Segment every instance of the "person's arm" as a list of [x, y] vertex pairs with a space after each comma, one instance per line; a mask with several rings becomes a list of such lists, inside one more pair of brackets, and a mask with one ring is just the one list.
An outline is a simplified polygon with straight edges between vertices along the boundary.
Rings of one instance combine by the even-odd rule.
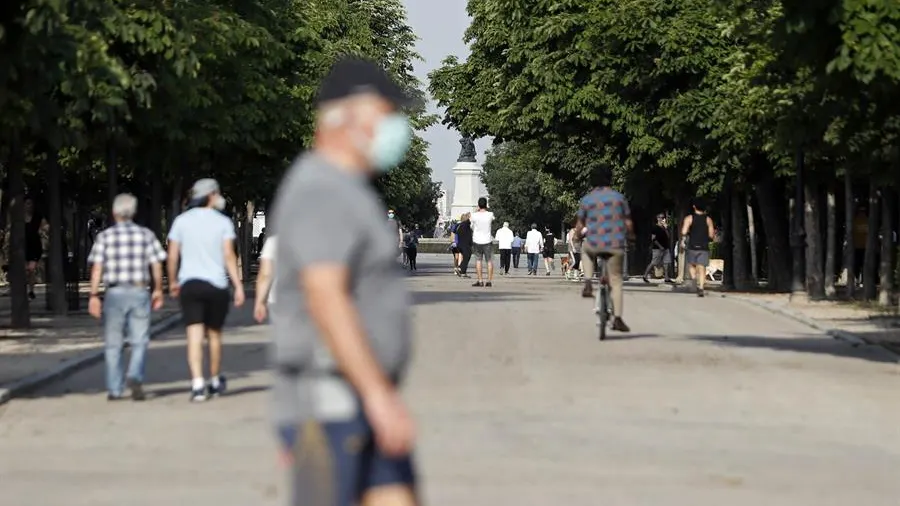
[[148, 261], [151, 266], [152, 283], [151, 292], [151, 297], [153, 308], [157, 310], [162, 307], [163, 302], [162, 279], [162, 273], [163, 271], [162, 264], [166, 259], [166, 253], [163, 249], [159, 241], [156, 237], [153, 232], [148, 229], [146, 232], [149, 245], [149, 250]]
[[222, 244], [225, 261], [226, 270], [234, 288], [234, 303], [237, 308], [244, 303], [244, 295], [243, 284], [237, 266], [237, 257], [235, 252], [234, 243], [236, 236], [233, 224], [230, 220], [226, 220], [228, 224], [224, 225], [224, 236]]
[[169, 287], [169, 292], [172, 297], [177, 297], [180, 291], [180, 287], [178, 281], [178, 273], [180, 258], [181, 230], [181, 219], [177, 216], [172, 224], [168, 235], [167, 254], [167, 275]]
[[101, 232], [98, 236], [93, 246], [89, 255], [88, 262], [92, 264], [90, 280], [90, 287], [88, 309], [90, 315], [96, 318], [100, 318], [102, 313], [102, 305], [99, 296], [99, 287], [102, 279], [103, 265], [105, 258], [105, 251], [104, 236]]
[[711, 241], [715, 238], [715, 229], [713, 221], [710, 217], [707, 217], [706, 222], [707, 220], [708, 234]]
[[681, 229], [681, 241], [683, 244], [685, 238], [689, 233], [690, 228], [692, 224], [692, 216], [687, 216], [684, 220]]

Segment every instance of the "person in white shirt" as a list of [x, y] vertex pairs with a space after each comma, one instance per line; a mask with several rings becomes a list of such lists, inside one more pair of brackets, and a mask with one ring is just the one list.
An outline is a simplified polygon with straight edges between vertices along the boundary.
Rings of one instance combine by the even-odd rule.
[[539, 257], [542, 251], [544, 244], [543, 236], [537, 229], [537, 225], [533, 223], [531, 225], [531, 230], [526, 234], [525, 245], [528, 263], [528, 275], [536, 275], [538, 267]]
[[266, 239], [262, 247], [259, 259], [259, 270], [257, 275], [255, 303], [254, 306], [254, 317], [258, 323], [263, 323], [266, 319], [268, 315], [268, 308], [274, 301], [274, 281], [273, 277], [274, 267], [274, 259], [276, 248], [276, 237], [274, 236]]
[[509, 273], [514, 236], [513, 232], [509, 227], [509, 222], [504, 222], [502, 227], [496, 232], [495, 236], [498, 243], [498, 247], [500, 254], [500, 263], [501, 275], [508, 275]]
[[[473, 231], [473, 252], [476, 258], [476, 275], [477, 279], [473, 286], [478, 287], [491, 287], [494, 270], [492, 260], [493, 239], [491, 231], [494, 218], [493, 213], [487, 210], [487, 200], [484, 196], [478, 199], [478, 210], [472, 214], [470, 219]], [[486, 283], [483, 282], [482, 271], [483, 262], [487, 264], [488, 279]]]

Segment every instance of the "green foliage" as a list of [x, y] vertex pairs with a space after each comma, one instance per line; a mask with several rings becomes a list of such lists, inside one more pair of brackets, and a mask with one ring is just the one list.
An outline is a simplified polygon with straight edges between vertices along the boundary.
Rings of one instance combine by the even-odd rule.
[[537, 142], [517, 143], [512, 141], [497, 145], [488, 152], [484, 165], [482, 178], [490, 197], [490, 207], [495, 214], [498, 222], [508, 221], [513, 229], [523, 234], [527, 231], [531, 223], [537, 223], [542, 229], [545, 225], [556, 231], [563, 220], [569, 221], [573, 219], [579, 197], [545, 170], [543, 150]]
[[[615, 2], [611, 0], [530, 1], [506, 0], [469, 0], [468, 9], [473, 21], [465, 36], [472, 52], [465, 62], [450, 57], [430, 77], [430, 91], [446, 112], [443, 122], [475, 136], [494, 136], [499, 142], [538, 143], [542, 148], [540, 167], [573, 194], [583, 190], [597, 171], [612, 169], [619, 184], [634, 203], [652, 205], [681, 200], [695, 194], [714, 196], [723, 191], [726, 178], [740, 187], [752, 184], [757, 166], [774, 167], [780, 176], [791, 175], [797, 150], [804, 150], [810, 171], [833, 177], [836, 160], [859, 164], [886, 182], [897, 175], [884, 170], [900, 153], [896, 147], [900, 113], [895, 97], [900, 77], [900, 3], [888, 1], [708, 0]], [[762, 155], [767, 164], [750, 163]]]

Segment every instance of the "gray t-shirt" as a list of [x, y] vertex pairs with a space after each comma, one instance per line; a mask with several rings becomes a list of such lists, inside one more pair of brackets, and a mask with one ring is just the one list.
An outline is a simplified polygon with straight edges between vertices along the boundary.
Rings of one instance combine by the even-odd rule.
[[274, 347], [273, 355], [276, 371], [273, 388], [276, 424], [293, 423], [307, 419], [344, 419], [354, 416], [359, 408], [353, 391], [337, 372], [336, 366], [307, 309], [307, 300], [300, 287], [298, 277], [302, 269], [319, 264], [341, 263], [351, 268], [350, 290], [372, 349], [386, 373], [399, 383], [405, 371], [411, 351], [409, 297], [396, 259], [397, 237], [392, 236], [384, 220], [386, 210], [367, 179], [341, 170], [316, 154], [308, 153], [299, 158], [290, 169], [279, 189], [274, 213], [278, 239], [275, 257], [275, 290], [278, 303], [273, 310]]

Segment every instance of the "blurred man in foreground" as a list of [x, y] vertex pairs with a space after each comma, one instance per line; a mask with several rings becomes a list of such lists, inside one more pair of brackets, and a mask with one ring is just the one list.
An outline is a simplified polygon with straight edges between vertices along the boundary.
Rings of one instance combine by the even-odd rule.
[[388, 505], [416, 505], [413, 461], [414, 425], [398, 391], [410, 354], [409, 298], [396, 262], [398, 237], [384, 222], [385, 210], [369, 181], [401, 163], [412, 140], [408, 119], [398, 110], [410, 100], [380, 67], [368, 62], [348, 59], [336, 63], [324, 80], [319, 91], [316, 132], [313, 148], [296, 161], [279, 188], [274, 212], [278, 239], [275, 269], [277, 306], [273, 308], [275, 377], [273, 389], [276, 425], [285, 460], [292, 468], [295, 505], [313, 506]]

